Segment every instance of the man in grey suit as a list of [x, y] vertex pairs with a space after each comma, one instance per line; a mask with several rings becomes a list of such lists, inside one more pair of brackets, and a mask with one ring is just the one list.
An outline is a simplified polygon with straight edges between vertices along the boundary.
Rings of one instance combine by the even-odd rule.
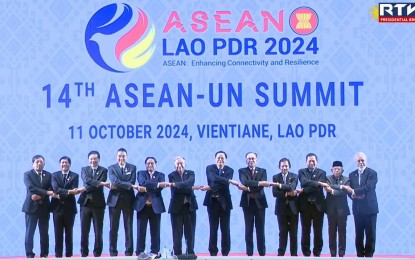
[[49, 234], [48, 234], [50, 214], [50, 203], [49, 196], [53, 195], [51, 183], [51, 173], [44, 170], [45, 160], [43, 156], [39, 155], [35, 155], [32, 159], [32, 165], [33, 169], [24, 173], [24, 182], [27, 191], [25, 200], [22, 209], [25, 214], [25, 224], [26, 228], [25, 237], [25, 249], [27, 258], [34, 258], [35, 254], [33, 252], [33, 239], [37, 224], [39, 228], [41, 257], [47, 257], [49, 253]]
[[[343, 171], [343, 166], [341, 161], [333, 161], [331, 172], [334, 174], [327, 177], [327, 183], [329, 186], [325, 187], [326, 192], [326, 212], [328, 220], [329, 247], [331, 256], [334, 257], [337, 255], [337, 248], [339, 257], [343, 257], [345, 255], [346, 243], [346, 234], [347, 216], [350, 215], [347, 198], [347, 193], [344, 187], [350, 185], [349, 178], [342, 175]], [[338, 234], [338, 249], [337, 246], [337, 232]]]
[[166, 211], [161, 192], [163, 188], [168, 187], [169, 183], [165, 181], [165, 177], [164, 173], [156, 171], [157, 161], [154, 157], [146, 157], [145, 162], [146, 170], [138, 172], [137, 177], [139, 188], [134, 201], [133, 207], [137, 212], [137, 240], [136, 255], [139, 256], [144, 252], [145, 248], [147, 225], [149, 222], [151, 239], [150, 254], [151, 257], [160, 258], [160, 234], [161, 214]]
[[[350, 183], [350, 187], [346, 187], [353, 202], [352, 204], [355, 226], [355, 232], [356, 236], [355, 240], [355, 244], [358, 257], [372, 257], [375, 251], [377, 215], [379, 212], [376, 191], [376, 185], [378, 180], [376, 171], [366, 166], [367, 162], [367, 156], [362, 152], [360, 152], [355, 155], [355, 160], [357, 165], [357, 169], [349, 174]], [[366, 242], [363, 241], [366, 234]]]
[[288, 171], [291, 167], [290, 160], [286, 158], [282, 158], [279, 162], [279, 168], [281, 172], [273, 176], [273, 196], [276, 197], [275, 206], [275, 215], [277, 215], [279, 230], [279, 241], [278, 256], [284, 256], [287, 246], [288, 234], [290, 237], [290, 252], [291, 256], [297, 256], [297, 244], [298, 222], [299, 215], [298, 206], [298, 200], [297, 196], [298, 192], [296, 189], [298, 182], [298, 175]]
[[135, 185], [136, 177], [136, 166], [131, 164], [127, 163], [127, 152], [124, 148], [120, 148], [117, 152], [117, 163], [108, 167], [108, 173], [111, 184], [111, 188], [107, 200], [107, 205], [109, 206], [110, 228], [110, 235], [109, 239], [110, 245], [109, 252], [110, 250], [110, 256], [117, 256], [118, 254], [117, 246], [119, 225], [121, 213], [122, 213], [125, 233], [125, 256], [132, 256], [133, 252], [133, 203], [135, 195], [133, 190], [139, 187]]

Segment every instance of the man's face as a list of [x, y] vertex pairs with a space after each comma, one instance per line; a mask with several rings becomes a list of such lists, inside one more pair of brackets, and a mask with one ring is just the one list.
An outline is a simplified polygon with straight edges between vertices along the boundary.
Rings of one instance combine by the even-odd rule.
[[343, 167], [339, 166], [332, 167], [332, 170], [331, 170], [333, 174], [336, 178], [338, 178], [342, 175], [343, 171]]
[[362, 155], [358, 155], [356, 158], [356, 162], [357, 166], [359, 169], [364, 169], [362, 168], [366, 167], [366, 157]]
[[308, 169], [313, 170], [317, 167], [317, 160], [316, 156], [312, 155], [314, 156], [308, 156], [306, 161]]
[[181, 174], [185, 171], [185, 161], [181, 158], [179, 158], [175, 160], [174, 165], [177, 172]]
[[99, 164], [99, 160], [100, 161], [97, 154], [91, 154], [88, 158], [90, 165], [93, 168], [97, 168]]
[[221, 169], [222, 168], [223, 168], [226, 162], [226, 158], [224, 153], [218, 153], [215, 158], [216, 163], [217, 167]]
[[68, 160], [66, 159], [62, 159], [60, 162], [61, 170], [64, 172], [68, 172], [70, 168], [70, 164]]
[[279, 168], [283, 174], [287, 174], [290, 168], [289, 165], [288, 161], [282, 161], [279, 166]]
[[117, 159], [118, 163], [120, 166], [124, 166], [125, 165], [127, 160], [127, 156], [126, 152], [122, 151], [118, 151], [117, 154]]
[[249, 153], [248, 155], [247, 153], [246, 160], [247, 164], [249, 168], [255, 168], [257, 160], [257, 158], [255, 154], [253, 153]]
[[147, 171], [151, 173], [155, 171], [156, 167], [156, 165], [155, 160], [150, 158], [151, 159], [147, 159], [146, 163], [146, 167]]
[[39, 158], [35, 160], [32, 165], [34, 170], [37, 172], [41, 172], [43, 170], [45, 163], [43, 158]]

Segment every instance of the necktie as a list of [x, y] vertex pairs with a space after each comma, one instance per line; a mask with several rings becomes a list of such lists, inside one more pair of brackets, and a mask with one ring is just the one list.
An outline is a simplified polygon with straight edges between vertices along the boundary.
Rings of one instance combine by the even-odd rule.
[[283, 176], [283, 184], [284, 184], [288, 183], [286, 181], [286, 177], [288, 176], [284, 175]]
[[67, 174], [63, 174], [63, 179], [64, 187], [66, 185], [67, 181]]
[[254, 168], [251, 169], [251, 170], [251, 174], [253, 178], [255, 173]]
[[361, 184], [361, 176], [363, 172], [361, 171], [358, 172], [358, 173], [359, 187]]
[[339, 182], [339, 178], [336, 178], [336, 183], [338, 186]]
[[218, 175], [221, 176], [223, 175], [223, 169], [219, 169], [219, 171]]
[[93, 168], [92, 171], [94, 177], [96, 173], [96, 169]]
[[125, 171], [124, 167], [121, 167], [121, 174], [124, 175], [124, 169]]
[[39, 177], [40, 181], [41, 184], [42, 182], [42, 173], [40, 172], [41, 173], [37, 173]]

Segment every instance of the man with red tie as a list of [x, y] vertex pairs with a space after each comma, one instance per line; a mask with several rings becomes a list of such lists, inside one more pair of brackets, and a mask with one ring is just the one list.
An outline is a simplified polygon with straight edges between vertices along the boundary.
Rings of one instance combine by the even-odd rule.
[[243, 191], [241, 196], [240, 207], [242, 207], [245, 221], [245, 233], [246, 253], [249, 257], [253, 255], [253, 238], [254, 222], [257, 236], [257, 247], [259, 255], [263, 257], [266, 253], [265, 238], [265, 209], [268, 207], [266, 197], [263, 188], [271, 186], [267, 179], [267, 173], [265, 169], [256, 167], [257, 158], [257, 154], [253, 152], [247, 152], [246, 157], [247, 167], [239, 169], [239, 178], [242, 185], [239, 185], [239, 189]]
[[140, 257], [141, 254], [145, 252], [145, 247], [147, 226], [148, 222], [150, 226], [151, 243], [150, 248], [150, 257], [160, 258], [160, 234], [161, 214], [166, 211], [161, 192], [163, 188], [169, 186], [169, 182], [165, 182], [165, 176], [162, 172], [156, 171], [157, 161], [155, 157], [146, 157], [145, 162], [146, 170], [139, 171], [137, 175], [137, 181], [140, 188], [134, 201], [133, 207], [137, 212], [137, 240], [136, 255]]

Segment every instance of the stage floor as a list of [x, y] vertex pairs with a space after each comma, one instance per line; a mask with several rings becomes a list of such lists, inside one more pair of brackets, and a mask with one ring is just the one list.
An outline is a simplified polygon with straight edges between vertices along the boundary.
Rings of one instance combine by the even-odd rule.
[[[226, 257], [220, 256], [213, 257], [206, 254], [198, 254], [198, 260], [216, 260], [220, 259], [239, 260], [253, 260], [276, 259], [283, 259], [281, 258], [289, 259], [293, 259], [304, 260], [312, 258], [319, 259], [334, 259], [328, 255], [323, 255], [320, 257], [306, 257], [300, 256], [296, 257], [292, 257], [288, 255], [281, 257], [271, 254], [262, 257], [260, 256], [245, 256], [241, 254], [234, 254]], [[91, 259], [110, 260], [132, 260], [132, 259], [136, 260], [138, 256], [122, 256], [112, 257], [108, 255], [104, 255], [98, 258], [92, 256], [86, 257], [82, 257], [78, 255], [67, 259], [76, 260], [87, 260]], [[376, 254], [374, 258], [385, 260], [392, 259], [390, 260], [403, 259], [411, 259], [411, 260], [415, 259], [415, 256], [395, 255], [382, 255], [376, 256]], [[0, 259], [8, 259], [19, 260], [28, 259], [25, 257], [17, 256], [15, 257], [0, 257]], [[355, 260], [362, 259], [352, 255], [346, 255], [345, 259], [350, 260]], [[54, 259], [56, 258], [52, 255], [47, 258], [50, 259]], [[37, 255], [35, 258], [40, 259]], [[173, 257], [168, 259], [174, 259]], [[159, 258], [162, 259], [167, 259], [165, 258]]]

